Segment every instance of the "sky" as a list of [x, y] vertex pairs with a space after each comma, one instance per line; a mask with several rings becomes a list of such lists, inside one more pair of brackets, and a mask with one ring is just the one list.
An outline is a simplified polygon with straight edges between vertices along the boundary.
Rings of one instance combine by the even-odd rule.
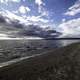
[[0, 0], [0, 14], [1, 14], [10, 18], [11, 19], [17, 19], [21, 21], [21, 23], [30, 24], [37, 24], [44, 28], [47, 26], [49, 26], [64, 34], [64, 35], [68, 34], [69, 36], [69, 34], [76, 35], [80, 35], [80, 0]]

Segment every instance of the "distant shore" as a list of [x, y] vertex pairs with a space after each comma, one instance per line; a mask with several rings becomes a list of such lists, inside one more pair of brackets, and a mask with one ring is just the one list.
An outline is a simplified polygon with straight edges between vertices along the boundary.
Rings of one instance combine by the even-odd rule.
[[80, 38], [74, 38], [76, 37], [68, 38], [47, 38], [35, 37], [29, 37], [17, 38], [12, 38], [4, 37], [0, 37], [0, 40], [80, 40]]

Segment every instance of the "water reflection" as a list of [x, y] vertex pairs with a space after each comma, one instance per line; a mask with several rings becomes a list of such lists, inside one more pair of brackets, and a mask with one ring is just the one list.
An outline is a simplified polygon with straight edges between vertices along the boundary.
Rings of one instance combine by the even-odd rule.
[[43, 47], [48, 48], [56, 48], [69, 45], [70, 44], [75, 43], [80, 41], [80, 40], [29, 40], [29, 42], [28, 40], [26, 44], [29, 44], [30, 46], [34, 46], [38, 48], [39, 47], [45, 48]]
[[24, 57], [33, 56], [40, 54], [44, 54], [43, 53], [48, 51], [52, 49], [58, 48], [64, 46], [66, 46], [73, 43], [79, 42], [80, 40], [3, 40], [5, 41], [0, 41], [0, 63], [5, 62], [12, 60], [18, 59], [23, 57], [24, 59]]

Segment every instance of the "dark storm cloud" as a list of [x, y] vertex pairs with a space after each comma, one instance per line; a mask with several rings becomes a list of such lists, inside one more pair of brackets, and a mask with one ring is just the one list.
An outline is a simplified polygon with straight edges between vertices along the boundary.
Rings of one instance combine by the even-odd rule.
[[1, 15], [0, 16], [0, 23], [6, 23], [6, 22], [5, 18]]
[[0, 24], [1, 26], [0, 30], [0, 34], [2, 34], [2, 33], [7, 35], [7, 36], [11, 38], [22, 37], [32, 36], [39, 37], [47, 38], [48, 37], [56, 37], [54, 35], [50, 35], [53, 33], [56, 34], [54, 33], [58, 34], [57, 31], [53, 30], [47, 30], [46, 28], [44, 29], [38, 25], [31, 24], [29, 25], [21, 24], [19, 20], [16, 19], [12, 20], [9, 19], [9, 23], [6, 22], [6, 18], [2, 16], [0, 18], [0, 22], [3, 24]]

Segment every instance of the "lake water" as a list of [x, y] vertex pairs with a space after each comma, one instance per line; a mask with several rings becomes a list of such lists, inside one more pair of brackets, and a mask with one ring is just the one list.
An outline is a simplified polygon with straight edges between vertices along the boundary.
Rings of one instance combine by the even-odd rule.
[[43, 47], [48, 48], [46, 47], [51, 48], [56, 48], [64, 46], [66, 46], [73, 43], [80, 42], [80, 40], [27, 40], [29, 41], [25, 42], [31, 46], [39, 47]]
[[73, 43], [80, 42], [80, 40], [0, 40], [0, 63], [7, 62], [8, 61], [17, 59], [25, 57], [32, 56], [40, 54], [44, 54], [43, 53], [48, 51], [49, 49], [53, 49], [61, 47], [66, 46]]

